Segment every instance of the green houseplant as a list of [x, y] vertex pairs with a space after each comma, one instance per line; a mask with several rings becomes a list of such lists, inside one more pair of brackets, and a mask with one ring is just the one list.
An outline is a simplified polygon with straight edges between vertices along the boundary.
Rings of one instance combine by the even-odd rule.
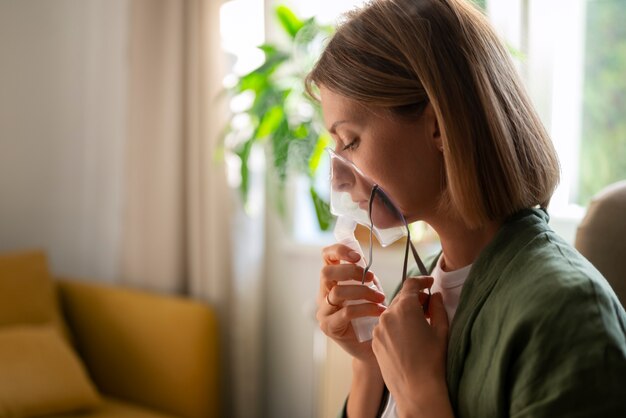
[[286, 38], [285, 44], [267, 43], [259, 46], [265, 56], [264, 63], [254, 70], [237, 78], [236, 83], [229, 91], [232, 97], [248, 96], [249, 105], [234, 114], [232, 118], [243, 115], [247, 125], [243, 128], [229, 124], [228, 134], [238, 136], [231, 150], [240, 158], [240, 191], [245, 203], [249, 192], [250, 178], [249, 160], [252, 149], [257, 143], [266, 146], [272, 163], [272, 172], [276, 177], [277, 190], [275, 203], [280, 213], [284, 215], [284, 190], [288, 174], [304, 174], [309, 178], [310, 194], [321, 230], [329, 229], [332, 222], [328, 202], [313, 188], [314, 180], [325, 148], [330, 142], [330, 138], [322, 126], [319, 106], [305, 95], [303, 81], [318, 55], [323, 42], [332, 32], [332, 28], [318, 23], [315, 18], [301, 19], [285, 6], [278, 6], [275, 10], [275, 16]]

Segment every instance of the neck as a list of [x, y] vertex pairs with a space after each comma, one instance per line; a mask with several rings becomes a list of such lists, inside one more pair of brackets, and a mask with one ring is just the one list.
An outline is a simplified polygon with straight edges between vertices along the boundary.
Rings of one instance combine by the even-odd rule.
[[502, 223], [498, 221], [493, 221], [478, 229], [468, 229], [460, 219], [447, 219], [430, 223], [439, 236], [441, 242], [443, 253], [443, 266], [445, 271], [453, 271], [464, 267], [473, 263], [481, 252], [491, 241], [498, 231]]

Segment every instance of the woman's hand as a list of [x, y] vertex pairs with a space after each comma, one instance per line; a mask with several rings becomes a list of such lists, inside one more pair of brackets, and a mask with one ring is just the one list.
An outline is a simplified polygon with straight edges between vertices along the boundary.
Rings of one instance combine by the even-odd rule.
[[[380, 367], [385, 382], [397, 403], [398, 412], [403, 418], [427, 412], [421, 416], [450, 416], [451, 412], [445, 380], [448, 327], [447, 316], [440, 293], [435, 293], [430, 299], [429, 310], [425, 315], [422, 305], [426, 298], [423, 290], [431, 287], [433, 282], [432, 277], [420, 277], [406, 280], [401, 290], [388, 308], [380, 317], [379, 324], [374, 328], [372, 347]], [[430, 315], [430, 324], [425, 318]], [[439, 415], [438, 411], [445, 412]]]
[[[321, 271], [320, 284], [320, 289], [317, 300], [318, 304], [317, 319], [323, 332], [337, 343], [347, 352], [356, 359], [371, 364], [376, 361], [371, 348], [371, 341], [361, 343], [357, 339], [351, 324], [351, 319], [367, 316], [379, 316], [386, 309], [383, 303], [385, 298], [373, 273], [368, 272], [365, 279], [366, 283], [373, 281], [379, 290], [375, 290], [367, 286], [359, 285], [337, 285], [341, 282], [352, 280], [362, 281], [363, 269], [354, 264], [360, 260], [360, 255], [345, 245], [336, 244], [331, 246], [324, 248], [322, 254], [324, 265]], [[372, 303], [367, 303], [344, 306], [345, 301], [364, 299]], [[342, 265], [341, 261], [348, 262]]]

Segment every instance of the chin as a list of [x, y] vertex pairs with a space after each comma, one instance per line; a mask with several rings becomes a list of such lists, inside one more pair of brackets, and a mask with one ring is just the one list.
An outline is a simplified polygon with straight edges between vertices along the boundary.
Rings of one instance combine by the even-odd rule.
[[405, 216], [407, 223], [412, 223], [420, 221], [428, 222], [429, 217], [426, 211], [414, 211], [410, 212], [406, 215]]

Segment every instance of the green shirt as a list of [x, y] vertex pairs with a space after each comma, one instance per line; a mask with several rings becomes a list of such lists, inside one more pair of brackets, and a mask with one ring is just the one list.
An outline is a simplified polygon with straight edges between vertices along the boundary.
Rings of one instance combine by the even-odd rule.
[[581, 255], [551, 230], [547, 223], [549, 216], [541, 209], [528, 209], [520, 212], [509, 219], [475, 261], [463, 288], [456, 314], [451, 325], [447, 358], [447, 379], [450, 398], [456, 417], [490, 418], [495, 417], [626, 417], [626, 313], [603, 276]]
[[447, 378], [450, 397], [456, 417], [626, 417], [626, 313], [603, 276], [581, 255], [551, 230], [547, 223], [548, 217], [543, 210], [524, 210], [510, 219], [474, 263], [462, 292], [457, 312], [451, 326], [448, 349]]

